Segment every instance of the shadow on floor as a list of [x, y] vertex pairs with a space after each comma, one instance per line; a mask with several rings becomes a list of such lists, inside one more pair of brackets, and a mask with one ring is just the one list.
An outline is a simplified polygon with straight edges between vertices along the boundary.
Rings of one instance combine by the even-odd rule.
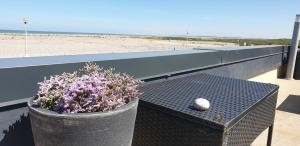
[[16, 122], [9, 126], [8, 130], [3, 130], [4, 136], [2, 140], [0, 140], [0, 146], [34, 146], [33, 138], [31, 129], [30, 120], [28, 116], [29, 115], [21, 115], [19, 120], [16, 121]]
[[284, 101], [277, 109], [278, 110], [292, 113], [299, 114], [300, 114], [300, 96], [298, 95], [289, 95]]

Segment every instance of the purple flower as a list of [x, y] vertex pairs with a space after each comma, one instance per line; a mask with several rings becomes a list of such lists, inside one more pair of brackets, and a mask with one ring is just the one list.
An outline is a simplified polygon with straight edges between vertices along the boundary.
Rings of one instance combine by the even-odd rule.
[[141, 94], [138, 89], [141, 83], [141, 81], [133, 79], [134, 78], [126, 74], [114, 73], [112, 69], [105, 70], [94, 64], [88, 63], [80, 71], [80, 73], [75, 72], [73, 73], [64, 73], [61, 75], [51, 76], [48, 80], [46, 79], [42, 82], [38, 83], [39, 87], [35, 102], [40, 107], [55, 111], [59, 113], [64, 112], [70, 113], [89, 112], [102, 112], [116, 109], [136, 98]]

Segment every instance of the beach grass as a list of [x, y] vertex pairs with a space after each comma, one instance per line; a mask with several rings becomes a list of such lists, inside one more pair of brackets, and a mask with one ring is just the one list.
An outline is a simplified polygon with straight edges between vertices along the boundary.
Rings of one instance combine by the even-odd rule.
[[218, 42], [233, 43], [241, 45], [239, 46], [248, 45], [246, 46], [255, 45], [290, 45], [291, 43], [291, 39], [253, 39], [235, 38], [211, 38], [193, 37], [182, 37], [164, 36], [150, 36], [148, 37], [144, 37], [145, 39], [164, 40], [179, 40], [186, 41], [188, 38], [188, 41], [209, 41]]

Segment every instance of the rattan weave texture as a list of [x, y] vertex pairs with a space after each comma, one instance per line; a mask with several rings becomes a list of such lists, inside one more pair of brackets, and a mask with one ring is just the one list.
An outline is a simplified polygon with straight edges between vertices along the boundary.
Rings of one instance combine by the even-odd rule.
[[[274, 118], [278, 86], [270, 84], [266, 84], [205, 74], [195, 75], [158, 82], [150, 84], [145, 84], [142, 88], [143, 94], [140, 98], [140, 102], [138, 110], [134, 135], [133, 145], [249, 145], [260, 132], [272, 125]], [[206, 111], [199, 111], [192, 108], [193, 100], [200, 97], [208, 99], [212, 106]]]

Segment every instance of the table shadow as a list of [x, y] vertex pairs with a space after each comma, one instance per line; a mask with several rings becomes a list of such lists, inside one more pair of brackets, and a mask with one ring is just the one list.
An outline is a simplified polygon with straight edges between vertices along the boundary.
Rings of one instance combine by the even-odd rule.
[[290, 95], [282, 102], [284, 103], [281, 103], [277, 109], [278, 110], [292, 113], [296, 114], [300, 114], [300, 96], [298, 95]]
[[0, 146], [34, 146], [34, 143], [31, 129], [30, 120], [28, 115], [29, 114], [25, 115], [24, 114], [20, 116], [19, 120], [16, 121], [16, 122], [9, 126], [7, 130], [3, 130], [4, 136], [2, 140], [0, 138]]

